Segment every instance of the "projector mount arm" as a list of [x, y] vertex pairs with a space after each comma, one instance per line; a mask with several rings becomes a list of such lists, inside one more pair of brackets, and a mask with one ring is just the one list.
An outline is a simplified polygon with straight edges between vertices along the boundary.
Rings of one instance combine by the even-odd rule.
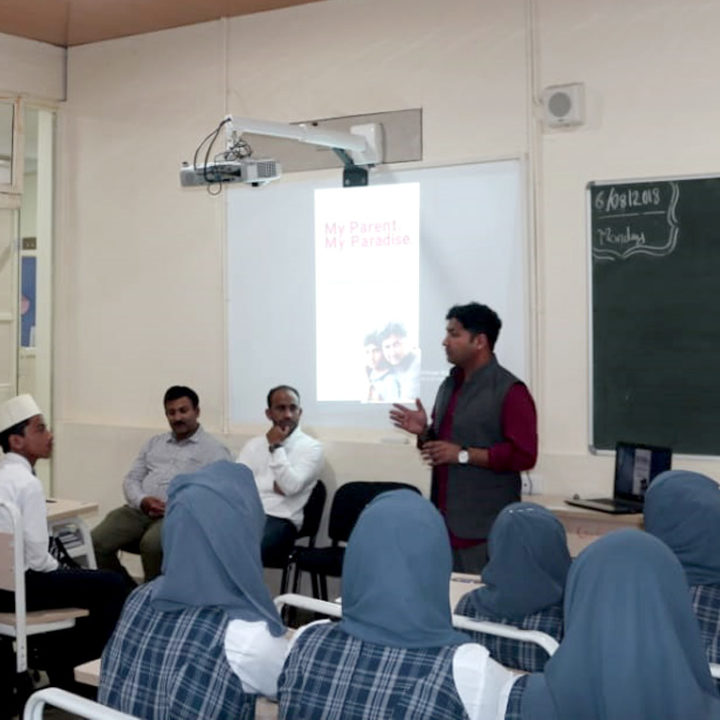
[[239, 146], [248, 146], [242, 138], [243, 133], [288, 139], [317, 146], [331, 148], [340, 158], [346, 167], [359, 166], [373, 166], [382, 162], [384, 153], [382, 127], [379, 123], [369, 123], [350, 127], [350, 132], [331, 130], [323, 127], [305, 124], [288, 124], [228, 115], [225, 119], [227, 146], [227, 152]]

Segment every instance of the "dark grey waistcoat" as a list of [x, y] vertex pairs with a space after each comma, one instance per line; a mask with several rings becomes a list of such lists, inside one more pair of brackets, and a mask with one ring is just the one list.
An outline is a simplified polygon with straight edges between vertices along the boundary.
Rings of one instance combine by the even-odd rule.
[[[491, 524], [501, 509], [508, 504], [520, 500], [521, 480], [518, 472], [498, 472], [470, 465], [450, 464], [448, 468], [448, 482], [445, 517], [449, 528], [457, 537], [465, 539], [480, 539], [487, 538]], [[452, 422], [452, 442], [468, 447], [486, 448], [503, 440], [501, 421], [503, 402], [511, 386], [521, 381], [500, 365], [494, 356], [489, 364], [475, 371], [464, 383], [460, 390]], [[436, 437], [453, 392], [455, 379], [450, 374], [439, 387], [434, 410], [433, 432]], [[436, 505], [438, 489], [436, 473], [433, 473], [431, 497]]]

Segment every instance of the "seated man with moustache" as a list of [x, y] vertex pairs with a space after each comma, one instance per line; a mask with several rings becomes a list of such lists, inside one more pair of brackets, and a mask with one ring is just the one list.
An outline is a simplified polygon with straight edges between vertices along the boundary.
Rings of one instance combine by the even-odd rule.
[[217, 460], [231, 460], [232, 456], [228, 449], [203, 429], [198, 422], [200, 411], [198, 395], [187, 386], [172, 386], [166, 392], [163, 400], [166, 417], [172, 431], [151, 437], [144, 446], [124, 480], [123, 489], [127, 504], [110, 512], [92, 532], [92, 536], [98, 567], [123, 572], [129, 584], [136, 585], [119, 561], [117, 554], [119, 550], [140, 551], [146, 583], [160, 574], [162, 562], [161, 532], [169, 483], [176, 475], [195, 471]]
[[283, 565], [292, 549], [297, 533], [303, 522], [303, 509], [323, 468], [324, 455], [321, 443], [305, 434], [299, 426], [302, 410], [298, 391], [286, 384], [271, 388], [267, 396], [266, 418], [271, 421], [271, 426], [266, 433], [248, 441], [237, 457], [237, 462], [244, 464], [252, 470], [266, 516], [266, 522], [262, 545], [262, 558], [264, 566], [275, 567]]

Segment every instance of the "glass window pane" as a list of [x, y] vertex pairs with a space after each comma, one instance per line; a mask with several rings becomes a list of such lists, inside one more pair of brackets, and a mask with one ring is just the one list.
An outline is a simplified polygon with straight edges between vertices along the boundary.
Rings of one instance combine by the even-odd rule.
[[17, 241], [18, 223], [17, 211], [0, 208], [0, 402], [16, 394], [16, 373], [17, 327], [16, 319], [17, 305], [16, 297], [17, 289], [17, 254], [15, 250]]
[[0, 185], [4, 184], [9, 185], [12, 181], [12, 163], [13, 141], [13, 120], [14, 108], [13, 104], [0, 102]]

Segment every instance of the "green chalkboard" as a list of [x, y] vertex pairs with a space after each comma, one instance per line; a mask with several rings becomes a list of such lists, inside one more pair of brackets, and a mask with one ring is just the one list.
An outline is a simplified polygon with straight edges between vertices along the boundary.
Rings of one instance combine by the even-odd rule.
[[618, 440], [670, 446], [677, 453], [720, 455], [720, 177], [613, 183], [589, 183], [588, 192], [592, 258], [592, 444], [595, 449], [612, 449]]

